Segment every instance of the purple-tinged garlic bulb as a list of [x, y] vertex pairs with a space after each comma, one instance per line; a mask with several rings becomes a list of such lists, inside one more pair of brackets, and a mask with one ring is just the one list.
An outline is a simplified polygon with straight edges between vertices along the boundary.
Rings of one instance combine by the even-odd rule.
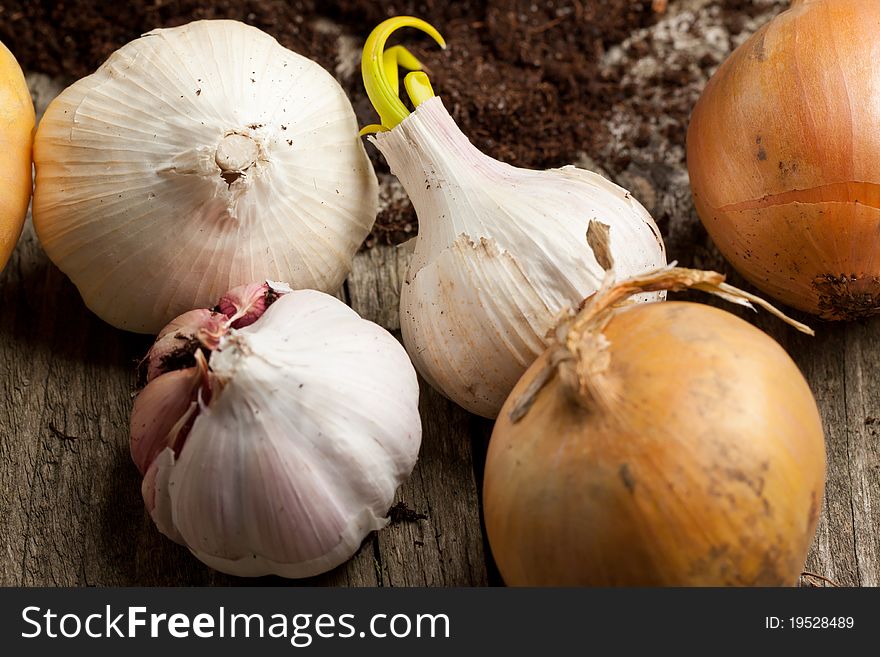
[[242, 286], [226, 294], [215, 310], [189, 311], [164, 330], [145, 361], [149, 381], [135, 401], [131, 424], [131, 455], [144, 477], [142, 492], [152, 518], [162, 533], [188, 547], [195, 556], [213, 568], [242, 577], [275, 574], [292, 578], [312, 576], [336, 567], [355, 553], [368, 533], [383, 527], [396, 490], [411, 473], [417, 458], [421, 437], [416, 373], [403, 347], [384, 329], [366, 320], [336, 298], [312, 290], [294, 291], [278, 283]]

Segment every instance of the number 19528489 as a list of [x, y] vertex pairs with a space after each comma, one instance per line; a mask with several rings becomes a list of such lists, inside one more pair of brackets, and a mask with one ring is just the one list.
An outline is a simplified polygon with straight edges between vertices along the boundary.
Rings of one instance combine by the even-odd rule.
[[785, 619], [773, 616], [767, 616], [765, 619], [765, 629], [852, 629], [854, 626], [854, 617], [820, 617], [816, 616], [792, 617]]

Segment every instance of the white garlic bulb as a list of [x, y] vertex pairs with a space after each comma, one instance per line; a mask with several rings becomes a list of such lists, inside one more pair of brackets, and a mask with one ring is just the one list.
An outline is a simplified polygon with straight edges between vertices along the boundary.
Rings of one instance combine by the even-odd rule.
[[[610, 252], [615, 275], [621, 279], [666, 265], [665, 247], [652, 217], [627, 191], [591, 172], [571, 167], [545, 171], [525, 170], [494, 160], [475, 148], [455, 123], [438, 97], [434, 97], [424, 73], [409, 73], [406, 82], [416, 109], [410, 114], [395, 103], [396, 88], [381, 77], [392, 74], [382, 50], [386, 37], [399, 26], [415, 26], [438, 38], [432, 27], [416, 19], [399, 17], [381, 24], [367, 42], [363, 59], [365, 83], [383, 123], [364, 130], [378, 131], [373, 140], [410, 196], [419, 219], [419, 231], [401, 295], [400, 314], [404, 343], [418, 371], [446, 396], [473, 413], [494, 419], [514, 384], [548, 344], [546, 336], [566, 309], [573, 309], [599, 288], [606, 274], [585, 236], [593, 220], [610, 228]], [[406, 54], [399, 62], [409, 67], [419, 66]], [[660, 295], [642, 295], [639, 300], [656, 300]]]
[[385, 526], [396, 489], [412, 473], [421, 440], [417, 377], [404, 349], [386, 330], [360, 317], [338, 299], [316, 291], [291, 291], [272, 282], [261, 286], [246, 286], [226, 296], [218, 311], [188, 312], [175, 324], [176, 350], [160, 338], [148, 357], [151, 380], [137, 398], [132, 415], [132, 457], [145, 476], [142, 491], [152, 517], [162, 533], [187, 546], [196, 557], [213, 568], [239, 576], [277, 575], [302, 578], [328, 571], [354, 555], [369, 532]]
[[232, 286], [266, 278], [285, 280], [295, 287], [335, 292], [349, 272], [353, 255], [372, 227], [379, 203], [376, 177], [358, 137], [354, 112], [339, 83], [317, 63], [286, 49], [259, 29], [232, 20], [198, 21], [180, 27], [155, 30], [117, 50], [95, 73], [75, 83], [49, 105], [35, 138], [36, 185], [33, 212], [38, 237], [50, 258], [75, 283], [88, 307], [105, 320], [122, 329], [154, 333], [175, 316], [191, 308], [206, 305]]

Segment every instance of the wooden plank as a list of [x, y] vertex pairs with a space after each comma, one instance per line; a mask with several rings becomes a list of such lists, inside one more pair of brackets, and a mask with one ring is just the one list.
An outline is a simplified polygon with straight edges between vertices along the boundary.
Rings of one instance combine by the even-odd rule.
[[852, 496], [852, 507], [858, 582], [861, 586], [880, 586], [880, 485], [880, 389], [877, 382], [880, 377], [880, 319], [850, 326], [846, 334], [845, 363], [845, 408], [847, 416], [849, 479]]
[[845, 405], [846, 387], [844, 364], [842, 358], [848, 327], [823, 324], [804, 318], [818, 330], [815, 338], [795, 334], [780, 327], [770, 328], [766, 319], [762, 324], [789, 352], [801, 368], [812, 389], [823, 420], [826, 444], [826, 493], [815, 540], [805, 567], [807, 571], [819, 574], [843, 585], [855, 585], [859, 583], [854, 553], [856, 537], [854, 533], [847, 442], [848, 425]]
[[[484, 585], [487, 581], [479, 508], [470, 437], [470, 415], [445, 399], [420, 379], [420, 408], [423, 424], [423, 438], [419, 461], [411, 478], [401, 487], [395, 500], [413, 512], [410, 520], [396, 523], [378, 535], [382, 584], [390, 586], [455, 586]], [[352, 307], [365, 317], [394, 332], [399, 330], [399, 291], [406, 265], [406, 257], [402, 249], [391, 247], [375, 247], [356, 258], [347, 289]]]
[[480, 586], [488, 584], [477, 489], [474, 474], [474, 462], [470, 437], [471, 422], [468, 414], [443, 397], [422, 380], [420, 407], [423, 419], [423, 443], [419, 462], [410, 480], [401, 487], [397, 499], [424, 518], [395, 524], [378, 535], [384, 584], [390, 586]]

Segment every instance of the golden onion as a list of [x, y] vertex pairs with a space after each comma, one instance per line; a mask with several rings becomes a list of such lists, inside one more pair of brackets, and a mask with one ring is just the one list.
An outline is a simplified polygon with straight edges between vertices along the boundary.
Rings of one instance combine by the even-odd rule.
[[5, 159], [3, 183], [0, 187], [0, 270], [2, 270], [15, 246], [22, 229], [32, 191], [32, 172], [31, 155], [35, 116], [32, 100], [22, 71], [12, 53], [0, 42], [0, 149]]
[[824, 492], [825, 453], [821, 419], [807, 383], [785, 351], [766, 334], [726, 311], [696, 303], [666, 302], [611, 308], [613, 303], [635, 292], [687, 286], [715, 290], [730, 299], [739, 292], [721, 283], [720, 275], [688, 270], [667, 270], [601, 292], [587, 303], [577, 317], [559, 328], [556, 342], [528, 370], [502, 408], [489, 445], [484, 484], [485, 519], [492, 551], [506, 584], [538, 586], [792, 585], [797, 581], [814, 533]]
[[877, 29], [880, 24], [880, 4], [875, 0], [794, 0], [790, 9], [773, 20], [733, 53], [711, 79], [693, 113], [688, 136], [688, 163], [697, 211], [720, 251], [746, 278], [764, 292], [792, 306], [833, 320], [857, 318], [880, 313], [880, 252], [877, 247], [880, 230], [880, 105], [877, 101], [880, 77]]

